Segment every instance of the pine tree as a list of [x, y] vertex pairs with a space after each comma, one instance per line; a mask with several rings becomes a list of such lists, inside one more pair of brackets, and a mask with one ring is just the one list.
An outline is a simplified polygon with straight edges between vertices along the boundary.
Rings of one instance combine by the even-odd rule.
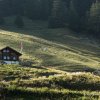
[[98, 0], [95, 1], [97, 2], [93, 3], [93, 5], [91, 7], [88, 20], [88, 28], [89, 32], [91, 32], [92, 33], [100, 36], [100, 1]]
[[77, 3], [73, 0], [70, 2], [69, 15], [69, 22], [68, 23], [70, 28], [75, 30], [79, 30], [80, 24], [80, 18], [79, 14], [75, 8], [75, 3]]
[[77, 31], [83, 31], [83, 28], [84, 30], [86, 26], [85, 25], [86, 18], [86, 14], [90, 7], [93, 1], [94, 0], [72, 0], [70, 1], [70, 5], [69, 9], [70, 7], [69, 12], [69, 22], [68, 23], [70, 28], [71, 28]]
[[54, 0], [53, 3], [51, 14], [51, 16], [49, 18], [49, 27], [54, 28], [64, 27], [64, 17], [66, 16], [64, 16], [66, 8], [66, 6], [64, 4], [63, 0]]

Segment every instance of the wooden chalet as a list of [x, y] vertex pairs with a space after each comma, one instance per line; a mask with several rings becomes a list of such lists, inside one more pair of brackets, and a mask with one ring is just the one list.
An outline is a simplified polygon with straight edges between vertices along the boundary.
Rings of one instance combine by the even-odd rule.
[[19, 64], [19, 58], [22, 54], [11, 48], [7, 46], [7, 47], [4, 48], [0, 50], [0, 61], [5, 64]]

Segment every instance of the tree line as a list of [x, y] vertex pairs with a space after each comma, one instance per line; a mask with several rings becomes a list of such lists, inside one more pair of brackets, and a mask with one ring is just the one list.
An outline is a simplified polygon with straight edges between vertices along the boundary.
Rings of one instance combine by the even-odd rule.
[[67, 27], [68, 27], [78, 32], [82, 31], [86, 31], [88, 33], [93, 34], [98, 37], [99, 35], [100, 37], [100, 0], [0, 0], [0, 21], [1, 25], [4, 21], [3, 22], [3, 17], [8, 16], [14, 15], [19, 16], [25, 16], [33, 20], [47, 20], [48, 22], [48, 27], [52, 28]]

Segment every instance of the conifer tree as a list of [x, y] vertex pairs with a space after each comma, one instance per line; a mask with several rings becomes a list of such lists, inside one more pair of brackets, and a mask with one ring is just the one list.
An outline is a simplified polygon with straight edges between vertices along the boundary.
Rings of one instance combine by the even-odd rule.
[[49, 27], [53, 28], [64, 27], [64, 16], [65, 18], [64, 14], [65, 16], [66, 6], [64, 4], [63, 0], [54, 0], [53, 3], [52, 7], [51, 16], [49, 18]]
[[93, 3], [93, 5], [91, 7], [88, 20], [88, 30], [92, 33], [100, 36], [100, 1], [98, 0], [95, 1], [97, 2]]

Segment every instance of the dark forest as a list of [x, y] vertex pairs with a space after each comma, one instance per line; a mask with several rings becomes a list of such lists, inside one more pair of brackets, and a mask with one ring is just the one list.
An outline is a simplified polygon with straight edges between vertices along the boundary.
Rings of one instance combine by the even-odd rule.
[[33, 20], [47, 20], [48, 22], [48, 27], [52, 28], [67, 27], [71, 28], [72, 29], [77, 32], [79, 32], [84, 31], [90, 35], [90, 34], [95, 36], [96, 37], [100, 36], [100, 0], [0, 0], [0, 24], [3, 24], [4, 22], [4, 17], [13, 15], [17, 16], [21, 16], [21, 17], [25, 16]]

